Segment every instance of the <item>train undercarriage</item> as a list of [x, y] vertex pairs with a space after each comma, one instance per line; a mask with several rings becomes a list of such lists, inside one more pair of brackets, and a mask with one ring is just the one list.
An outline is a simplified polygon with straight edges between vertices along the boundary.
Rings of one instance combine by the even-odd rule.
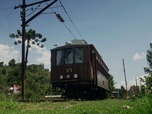
[[62, 97], [66, 98], [67, 99], [75, 99], [88, 100], [99, 99], [103, 99], [107, 98], [108, 91], [104, 89], [97, 86], [92, 85], [88, 84], [82, 84], [84, 85], [79, 84], [75, 84], [71, 83], [61, 84], [60, 82], [60, 86], [58, 85], [59, 86], [55, 86], [57, 85], [53, 86], [57, 88], [54, 88], [55, 91], [60, 90], [60, 93], [62, 90]]

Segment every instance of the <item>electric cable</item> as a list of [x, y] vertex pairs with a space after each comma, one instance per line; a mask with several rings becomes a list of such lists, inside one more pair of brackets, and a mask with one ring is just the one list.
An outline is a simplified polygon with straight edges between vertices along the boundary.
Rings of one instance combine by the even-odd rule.
[[73, 34], [71, 30], [67, 27], [65, 23], [63, 23], [64, 25], [67, 29], [72, 35], [76, 40], [76, 38], [74, 34]]
[[40, 6], [42, 3], [35, 8], [34, 9], [33, 11], [26, 16], [27, 18], [29, 16], [33, 13], [39, 8], [37, 7], [41, 7]]
[[62, 0], [59, 0], [60, 3], [65, 12], [73, 25], [81, 38], [83, 39], [83, 38], [76, 26], [71, 18], [63, 5], [61, 1]]
[[[66, 28], [71, 34], [76, 40], [76, 38], [75, 36], [72, 32], [67, 26], [64, 22], [63, 20], [62, 22], [63, 24]], [[50, 8], [55, 15], [57, 16], [57, 14], [50, 6]], [[46, 4], [47, 4], [47, 3], [46, 2]]]
[[0, 13], [2, 11], [11, 10], [9, 14], [5, 16], [10, 16], [14, 10], [14, 8], [12, 7], [8, 7], [10, 8], [6, 8], [0, 9]]

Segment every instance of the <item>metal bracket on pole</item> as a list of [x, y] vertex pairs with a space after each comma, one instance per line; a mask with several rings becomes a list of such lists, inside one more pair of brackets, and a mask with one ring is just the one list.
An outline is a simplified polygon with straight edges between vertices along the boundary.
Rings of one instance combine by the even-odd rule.
[[55, 0], [52, 2], [47, 6], [41, 10], [29, 19], [27, 21], [26, 20], [24, 24], [26, 25], [35, 18], [48, 8], [56, 2], [59, 0]]

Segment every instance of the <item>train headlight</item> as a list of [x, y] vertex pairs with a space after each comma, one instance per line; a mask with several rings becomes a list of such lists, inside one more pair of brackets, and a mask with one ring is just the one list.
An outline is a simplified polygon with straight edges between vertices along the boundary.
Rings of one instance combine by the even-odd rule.
[[63, 75], [60, 75], [60, 79], [63, 79]]
[[70, 77], [69, 73], [66, 77], [67, 78], [69, 79]]
[[78, 74], [74, 74], [73, 76], [74, 78], [78, 78]]

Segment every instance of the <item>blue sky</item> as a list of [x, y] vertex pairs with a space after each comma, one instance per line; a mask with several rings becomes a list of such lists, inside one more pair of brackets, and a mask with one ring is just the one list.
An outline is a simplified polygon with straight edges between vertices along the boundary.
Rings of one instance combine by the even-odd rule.
[[[81, 35], [81, 37], [78, 33], [64, 11], [62, 7], [53, 8], [53, 6], [58, 6], [60, 2], [58, 2], [52, 6], [54, 11], [61, 14], [65, 21], [65, 24], [71, 31], [77, 39], [84, 39], [90, 44], [94, 44], [98, 51], [109, 68], [110, 69], [109, 73], [113, 75], [116, 83], [116, 87], [119, 87], [120, 85], [124, 85], [124, 78], [122, 60], [124, 57], [125, 63], [126, 71], [128, 86], [135, 84], [135, 77], [139, 77], [145, 74], [144, 73], [143, 68], [148, 66], [146, 59], [146, 53], [149, 48], [149, 45], [152, 41], [152, 0], [61, 0], [65, 8], [79, 31]], [[48, 14], [42, 14], [29, 23], [29, 27], [27, 29], [31, 28], [42, 34], [47, 38], [47, 42], [45, 42], [45, 48], [41, 49], [35, 46], [32, 47], [29, 54], [29, 64], [36, 63], [44, 63], [46, 68], [50, 68], [50, 49], [54, 48], [54, 44], [63, 45], [67, 41], [75, 39], [62, 23], [58, 21], [50, 8], [44, 12]], [[0, 1], [0, 51], [1, 55], [0, 57], [0, 61], [4, 61], [6, 65], [13, 57], [17, 62], [21, 62], [21, 45], [16, 46], [12, 43], [14, 43], [14, 39], [9, 38], [9, 33], [16, 33], [17, 28], [21, 30], [21, 24], [20, 13], [21, 9], [13, 9], [15, 5], [21, 4], [22, 0], [6, 0], [4, 1]], [[27, 15], [31, 13], [31, 8], [36, 8], [37, 6], [28, 7]], [[39, 0], [26, 0], [27, 4], [32, 3]], [[46, 6], [46, 3], [42, 3], [39, 8], [42, 8]], [[39, 10], [37, 9], [33, 14], [27, 17], [27, 19]]]

